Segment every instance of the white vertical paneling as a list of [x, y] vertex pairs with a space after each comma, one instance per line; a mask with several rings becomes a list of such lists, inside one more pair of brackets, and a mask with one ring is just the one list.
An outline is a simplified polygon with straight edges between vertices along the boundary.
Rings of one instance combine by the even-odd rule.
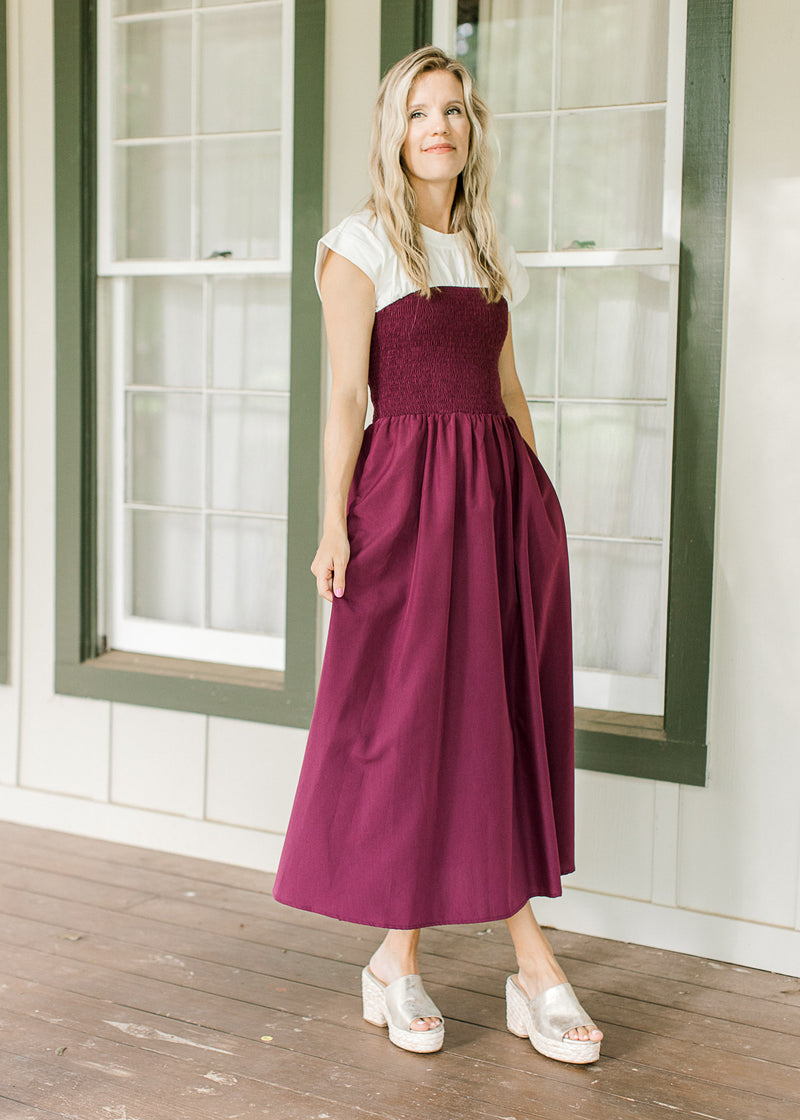
[[[8, 660], [8, 684], [0, 686], [0, 784], [15, 785], [18, 779], [21, 631], [20, 622], [22, 445], [14, 435], [21, 430], [23, 389], [21, 374], [22, 346], [19, 332], [13, 329], [15, 311], [19, 297], [21, 260], [12, 252], [9, 262], [9, 355], [11, 391], [10, 395], [11, 467], [10, 490], [10, 554]], [[21, 192], [19, 181], [19, 155], [21, 139], [18, 88], [19, 59], [17, 10], [13, 4], [7, 6], [7, 102], [9, 237], [11, 243], [18, 242]], [[4, 447], [2, 454], [10, 453]]]
[[18, 732], [19, 728], [18, 717], [19, 694], [18, 689], [12, 686], [5, 685], [0, 687], [0, 784], [15, 785], [17, 781], [18, 749]]
[[12, 227], [18, 240], [14, 248], [14, 330], [20, 333], [20, 364], [15, 381], [23, 387], [20, 440], [22, 445], [21, 590], [21, 677], [22, 681], [20, 781], [23, 785], [95, 798], [106, 797], [108, 756], [108, 704], [53, 694], [54, 640], [54, 499], [55, 474], [54, 417], [55, 394], [53, 165], [52, 5], [46, 0], [17, 0], [13, 21], [19, 36], [10, 48], [19, 50], [15, 99], [22, 141], [14, 154], [18, 162], [12, 174], [17, 184]]
[[576, 871], [565, 878], [563, 885], [639, 899], [650, 899], [652, 879], [652, 840], [654, 805], [654, 782], [578, 769], [576, 776], [575, 814], [576, 818]]
[[655, 781], [654, 786], [653, 860], [653, 873], [652, 902], [672, 907], [676, 905], [678, 853], [678, 832], [680, 787], [674, 783]]
[[325, 145], [326, 177], [326, 228], [330, 228], [365, 200], [370, 189], [367, 171], [367, 156], [372, 107], [380, 80], [380, 3], [376, 0], [368, 4], [354, 0], [328, 0], [326, 11]]
[[210, 717], [208, 743], [208, 791], [206, 813], [208, 819], [278, 833], [285, 833], [299, 775], [307, 734], [304, 730], [214, 717]]
[[113, 703], [112, 710], [110, 797], [112, 802], [179, 815], [202, 818], [204, 809], [205, 775], [206, 717], [199, 714]]

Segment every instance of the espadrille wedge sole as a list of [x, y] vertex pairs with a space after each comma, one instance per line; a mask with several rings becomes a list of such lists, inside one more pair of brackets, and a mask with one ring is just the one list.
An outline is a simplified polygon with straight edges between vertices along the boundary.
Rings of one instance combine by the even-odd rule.
[[508, 1029], [517, 1036], [529, 1038], [534, 1048], [544, 1055], [563, 1062], [582, 1064], [593, 1062], [599, 1057], [600, 1042], [571, 1040], [563, 1037], [570, 1029], [582, 1025], [591, 1029], [596, 1027], [578, 1000], [568, 981], [547, 989], [538, 995], [535, 1000], [529, 1000], [512, 975], [506, 981], [506, 1008]]
[[[426, 993], [419, 975], [406, 975], [385, 986], [366, 965], [362, 972], [363, 1019], [377, 1026], [388, 1026], [390, 1041], [404, 1050], [416, 1053], [431, 1053], [441, 1049], [444, 1037], [444, 1024], [442, 1014]], [[417, 1018], [435, 1017], [441, 1019], [440, 1026], [424, 1030], [412, 1030], [410, 1024]]]

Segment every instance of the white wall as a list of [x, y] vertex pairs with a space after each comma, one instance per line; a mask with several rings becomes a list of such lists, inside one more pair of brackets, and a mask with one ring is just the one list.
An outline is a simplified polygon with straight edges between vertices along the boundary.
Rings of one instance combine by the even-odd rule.
[[[800, 47], [800, 9], [790, 0], [736, 0], [732, 107], [729, 310], [722, 414], [712, 651], [709, 781], [704, 789], [579, 771], [577, 785], [577, 867], [559, 900], [537, 900], [535, 910], [542, 923], [800, 974], [800, 753], [796, 749], [794, 688], [800, 662], [800, 608], [793, 587], [800, 547], [800, 472], [795, 451], [798, 401], [796, 304], [800, 293], [800, 157], [794, 115], [800, 92], [795, 61]], [[0, 815], [11, 819], [260, 867], [275, 868], [304, 746], [303, 731], [54, 695], [52, 686], [54, 595], [54, 390], [51, 0], [9, 0], [14, 472], [12, 682], [0, 688]], [[369, 106], [378, 80], [378, 3], [328, 0], [327, 225], [332, 225], [364, 195]]]

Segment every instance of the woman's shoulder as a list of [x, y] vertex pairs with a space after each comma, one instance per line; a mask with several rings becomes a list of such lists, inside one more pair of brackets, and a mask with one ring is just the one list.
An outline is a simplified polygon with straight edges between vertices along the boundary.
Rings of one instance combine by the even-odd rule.
[[343, 242], [349, 239], [360, 242], [367, 245], [382, 246], [388, 245], [388, 239], [376, 214], [369, 208], [364, 207], [347, 215], [321, 239], [327, 243], [335, 241]]
[[376, 287], [386, 260], [389, 243], [376, 216], [367, 207], [346, 216], [319, 240], [315, 265], [315, 279], [318, 290], [322, 266], [327, 252], [331, 250], [345, 257], [362, 270]]

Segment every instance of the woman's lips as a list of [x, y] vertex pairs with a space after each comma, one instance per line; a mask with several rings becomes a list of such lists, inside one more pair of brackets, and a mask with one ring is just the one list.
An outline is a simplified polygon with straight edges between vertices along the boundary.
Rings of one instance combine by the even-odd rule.
[[452, 145], [435, 145], [437, 146], [432, 146], [425, 149], [426, 152], [446, 152], [455, 150]]

